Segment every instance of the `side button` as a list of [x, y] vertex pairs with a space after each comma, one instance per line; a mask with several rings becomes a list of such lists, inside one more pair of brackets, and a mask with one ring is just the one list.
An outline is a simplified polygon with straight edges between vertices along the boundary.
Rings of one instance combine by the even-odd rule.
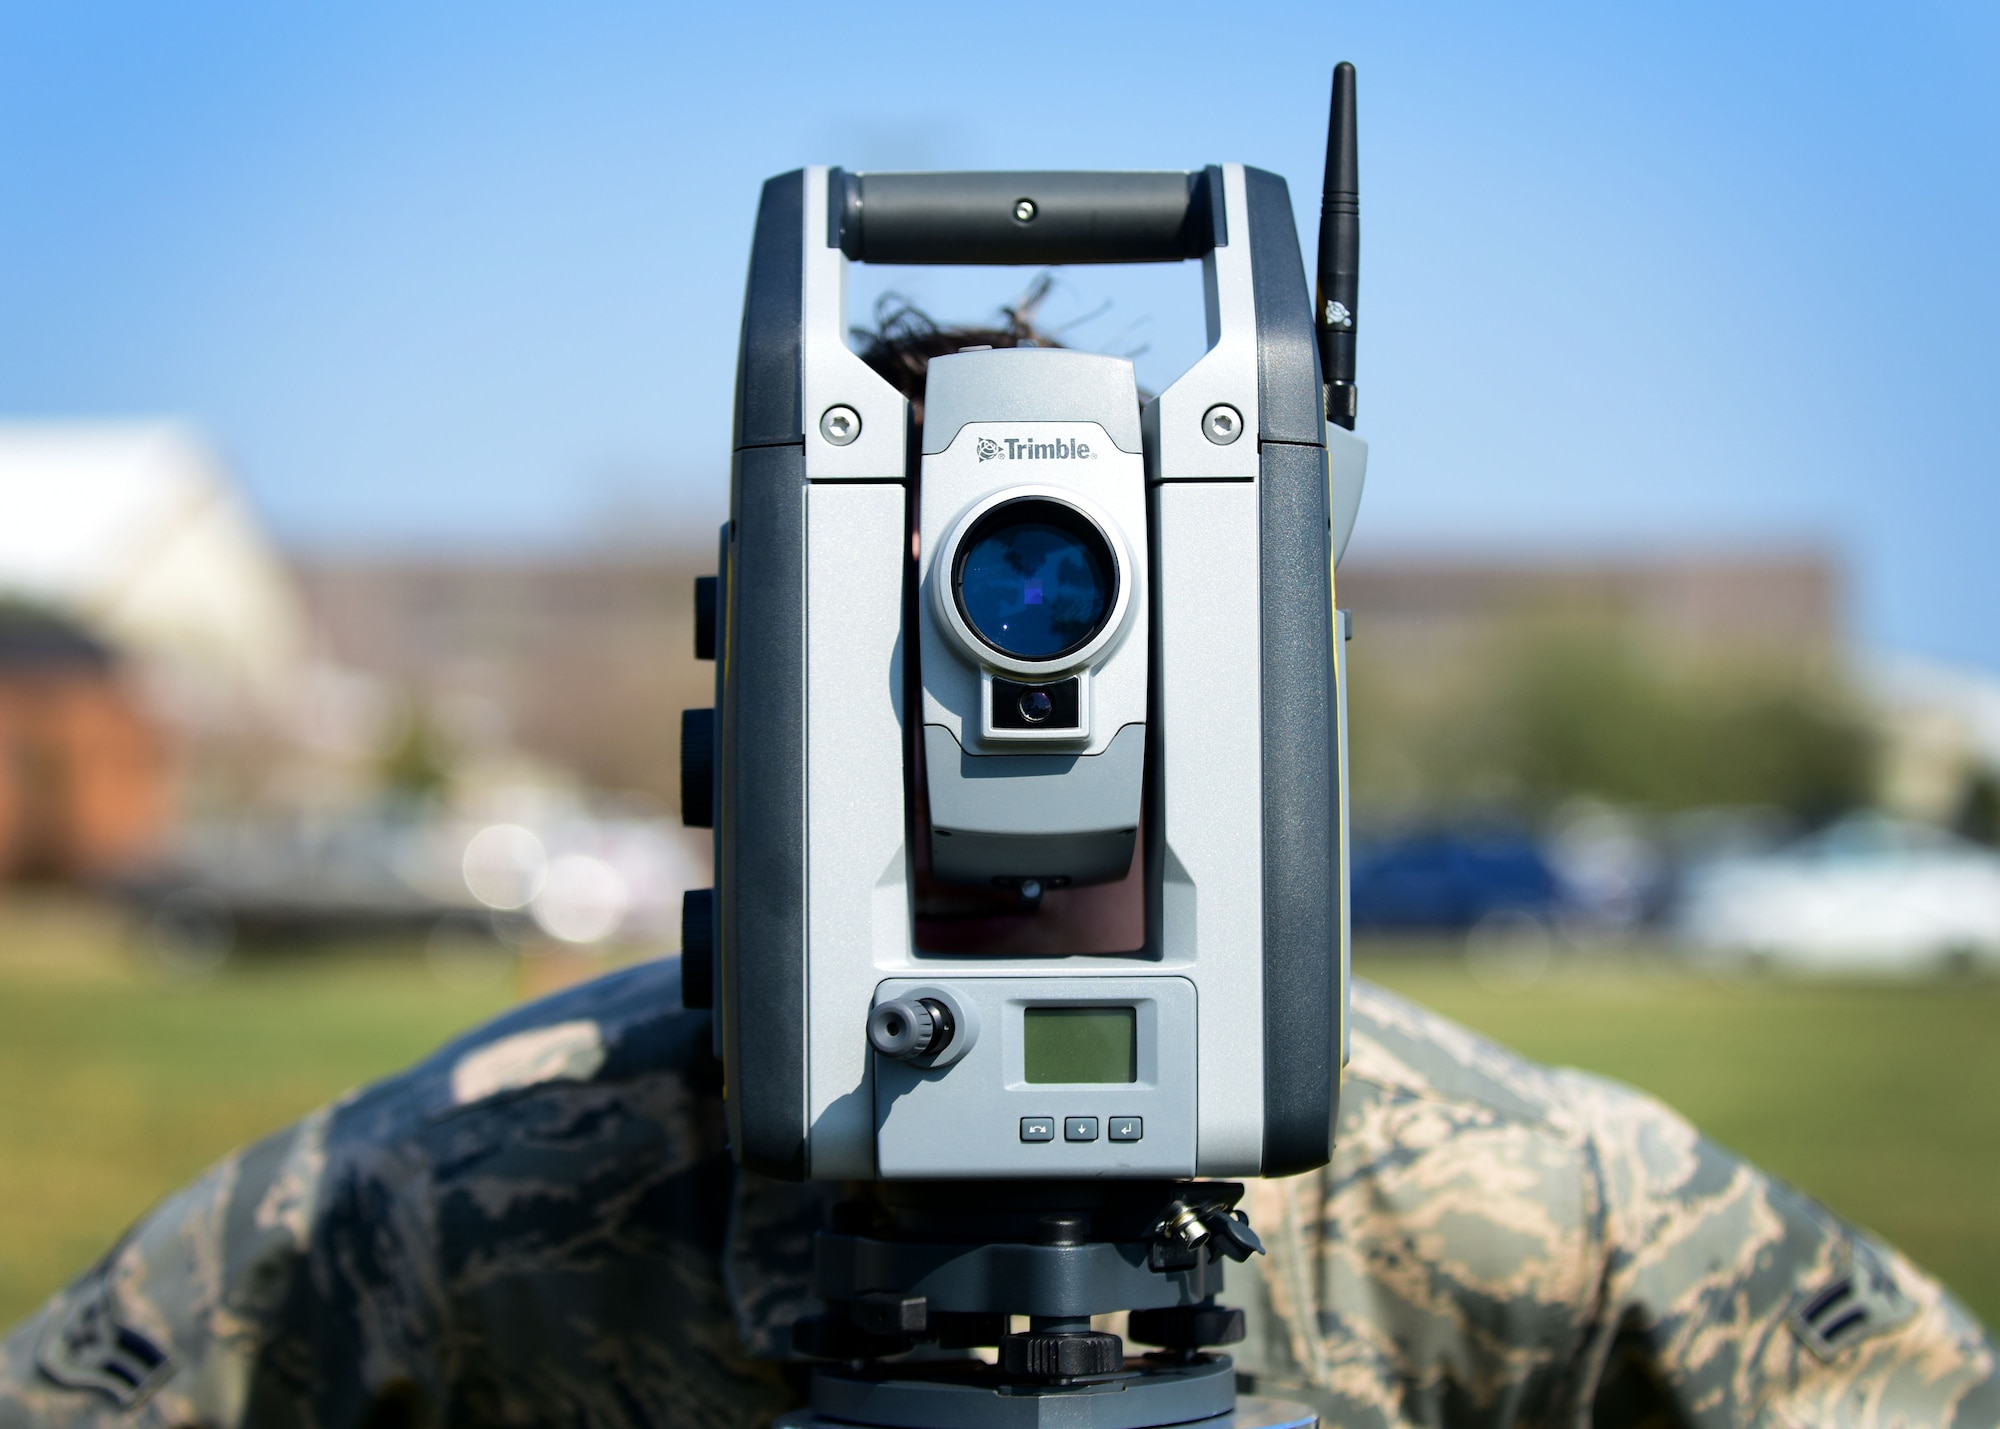
[[1020, 1139], [1024, 1142], [1052, 1142], [1055, 1134], [1054, 1118], [1050, 1117], [1023, 1117], [1020, 1122]]
[[1142, 1117], [1113, 1117], [1108, 1120], [1108, 1139], [1114, 1142], [1136, 1142], [1142, 1139], [1143, 1125]]
[[682, 823], [689, 828], [713, 828], [714, 787], [715, 709], [682, 710], [680, 749], [680, 790]]
[[695, 657], [700, 660], [712, 660], [716, 658], [716, 638], [718, 593], [718, 578], [714, 576], [698, 576], [695, 582], [695, 624], [694, 637]]
[[689, 1009], [708, 1009], [713, 1007], [714, 972], [714, 889], [692, 889], [684, 892], [681, 913], [681, 972], [683, 1007]]

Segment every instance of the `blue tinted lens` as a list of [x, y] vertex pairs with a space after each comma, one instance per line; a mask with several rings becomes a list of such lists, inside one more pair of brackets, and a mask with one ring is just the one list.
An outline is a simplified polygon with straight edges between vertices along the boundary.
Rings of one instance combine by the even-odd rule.
[[997, 509], [976, 526], [963, 546], [957, 579], [961, 613], [977, 635], [1002, 653], [1021, 659], [1047, 659], [1084, 645], [1100, 630], [1112, 607], [1116, 572], [1103, 536], [1078, 514], [1053, 502], [1019, 501]]

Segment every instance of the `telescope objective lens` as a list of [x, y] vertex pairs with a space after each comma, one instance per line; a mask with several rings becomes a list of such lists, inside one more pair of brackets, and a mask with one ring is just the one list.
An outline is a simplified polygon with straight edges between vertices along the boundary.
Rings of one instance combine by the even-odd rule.
[[[999, 505], [981, 517], [960, 543], [953, 577], [955, 599], [968, 628], [991, 648], [1016, 659], [1047, 661], [1083, 647], [1101, 631], [1116, 601], [1116, 565], [1106, 536], [1083, 513], [1054, 500], [1027, 498]], [[1036, 720], [1023, 700], [1022, 714]]]

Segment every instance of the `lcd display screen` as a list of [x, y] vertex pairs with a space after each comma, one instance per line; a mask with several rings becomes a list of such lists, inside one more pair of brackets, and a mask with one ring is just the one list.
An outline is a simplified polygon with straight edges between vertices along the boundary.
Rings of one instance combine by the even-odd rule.
[[1136, 1009], [1129, 1007], [1031, 1007], [1024, 1010], [1025, 1077], [1028, 1083], [1133, 1083], [1136, 1079]]

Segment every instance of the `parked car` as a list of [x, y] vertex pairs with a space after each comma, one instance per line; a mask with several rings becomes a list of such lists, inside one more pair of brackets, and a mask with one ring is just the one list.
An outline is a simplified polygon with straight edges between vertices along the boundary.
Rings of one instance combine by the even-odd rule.
[[403, 870], [432, 836], [432, 825], [411, 811], [379, 809], [336, 815], [267, 814], [196, 822], [180, 830], [168, 857], [119, 881], [119, 891], [142, 915], [149, 945], [167, 961], [197, 966], [218, 963], [241, 944], [424, 932], [446, 914], [479, 907], [463, 886], [438, 891], [411, 881]]
[[1381, 842], [1357, 841], [1350, 872], [1352, 926], [1363, 931], [1454, 931], [1468, 929], [1497, 914], [1551, 921], [1561, 908], [1561, 884], [1534, 840], [1523, 831], [1429, 831]]
[[1780, 965], [1824, 971], [1926, 971], [1948, 965], [2000, 964], [2000, 854], [1927, 826], [1870, 815], [1849, 818], [1772, 854], [1721, 860], [1687, 874], [1675, 922], [1692, 946], [1719, 958], [1751, 958]]
[[704, 841], [662, 816], [569, 803], [535, 811], [520, 822], [485, 820], [421, 806], [387, 806], [314, 816], [277, 814], [198, 823], [183, 830], [171, 858], [122, 882], [120, 892], [142, 913], [149, 942], [170, 962], [214, 965], [244, 942], [295, 944], [327, 936], [485, 932], [509, 942], [534, 933], [576, 946], [618, 942], [671, 946], [685, 889], [707, 882]]

